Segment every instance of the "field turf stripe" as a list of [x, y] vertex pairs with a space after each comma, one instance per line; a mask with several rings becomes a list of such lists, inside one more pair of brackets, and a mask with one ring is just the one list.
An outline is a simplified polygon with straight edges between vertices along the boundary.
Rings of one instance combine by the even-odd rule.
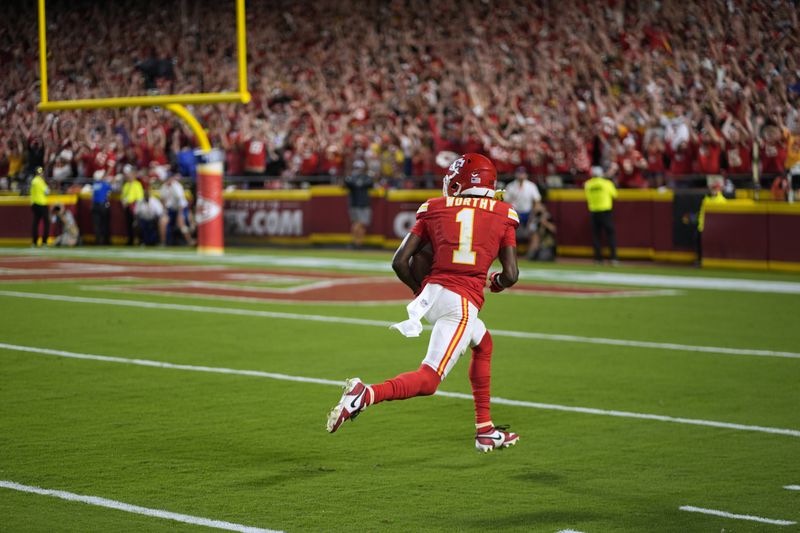
[[159, 509], [148, 508], [96, 496], [83, 495], [65, 491], [46, 489], [5, 480], [0, 480], [0, 488], [22, 492], [58, 498], [64, 500], [113, 509], [131, 513], [223, 530], [244, 533], [283, 533], [279, 531], [249, 526], [218, 520], [171, 512]]
[[[388, 328], [394, 323], [387, 321], [350, 317], [282, 312], [224, 307], [119, 299], [72, 296], [4, 290], [0, 290], [0, 296], [78, 303], [159, 309], [281, 319], [368, 326]], [[491, 329], [492, 335], [499, 336], [539, 340], [628, 347], [719, 354], [800, 359], [800, 353], [794, 352], [759, 349], [722, 347], [608, 338], [507, 330]], [[424, 328], [430, 330], [430, 325]]]
[[[122, 260], [131, 259], [165, 260], [233, 265], [266, 266], [272, 267], [381, 272], [391, 273], [390, 260], [386, 259], [366, 259], [360, 256], [344, 257], [300, 256], [229, 253], [223, 256], [211, 258], [193, 253], [168, 250], [134, 250], [116, 249], [112, 250], [74, 249], [40, 249], [0, 248], [0, 255], [20, 255], [43, 258], [70, 258], [81, 257]], [[800, 294], [800, 283], [793, 281], [764, 280], [745, 277], [717, 277], [709, 275], [695, 275], [694, 271], [677, 271], [673, 274], [641, 273], [637, 272], [610, 272], [602, 270], [588, 270], [532, 268], [523, 265], [520, 269], [520, 278], [524, 280], [539, 280], [549, 282], [566, 282], [679, 289], [721, 290], [726, 291], [789, 294]]]
[[786, 520], [772, 519], [750, 515], [736, 514], [718, 510], [702, 508], [698, 507], [685, 505], [678, 508], [683, 511], [700, 513], [732, 519], [743, 520], [782, 526], [794, 525], [798, 522]]
[[[226, 368], [180, 364], [137, 358], [128, 358], [82, 353], [28, 346], [0, 343], [0, 350], [6, 350], [41, 354], [76, 359], [90, 360], [187, 371], [240, 375], [288, 381], [337, 386], [343, 386], [345, 382], [341, 381], [251, 370], [242, 370]], [[497, 404], [537, 409], [646, 420], [756, 432], [788, 436], [800, 438], [800, 430], [752, 425], [643, 413], [622, 411], [514, 400], [496, 397], [492, 397], [490, 402]], [[444, 397], [472, 401], [473, 397], [469, 394], [443, 391], [439, 390], [434, 394]]]

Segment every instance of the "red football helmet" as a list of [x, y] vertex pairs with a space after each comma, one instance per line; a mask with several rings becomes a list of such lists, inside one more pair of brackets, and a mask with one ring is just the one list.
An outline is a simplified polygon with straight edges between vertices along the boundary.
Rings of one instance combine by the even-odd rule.
[[443, 196], [456, 196], [469, 195], [489, 197], [493, 197], [495, 193], [496, 179], [496, 169], [491, 160], [481, 154], [473, 153], [468, 153], [461, 156], [452, 163], [443, 181]]

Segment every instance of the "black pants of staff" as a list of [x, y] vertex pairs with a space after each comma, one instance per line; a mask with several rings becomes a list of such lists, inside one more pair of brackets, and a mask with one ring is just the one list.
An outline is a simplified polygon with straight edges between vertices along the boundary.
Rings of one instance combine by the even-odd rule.
[[110, 245], [110, 205], [106, 203], [101, 203], [95, 202], [92, 207], [92, 215], [95, 237], [95, 245]]
[[43, 243], [46, 245], [50, 230], [50, 220], [48, 207], [45, 205], [32, 204], [33, 221], [32, 230], [32, 241], [34, 246], [38, 245], [39, 233], [39, 227], [42, 220], [44, 221]]
[[702, 231], [697, 230], [695, 236], [696, 256], [696, 264], [701, 266], [702, 262]]
[[601, 240], [601, 234], [604, 232], [610, 251], [610, 259], [616, 261], [617, 257], [615, 227], [613, 217], [613, 210], [601, 211], [591, 212], [592, 235], [595, 261], [602, 261]]
[[134, 212], [133, 205], [129, 205], [124, 207], [125, 218], [126, 222], [126, 226], [128, 238], [127, 245], [133, 245], [135, 240], [136, 234], [136, 218]]

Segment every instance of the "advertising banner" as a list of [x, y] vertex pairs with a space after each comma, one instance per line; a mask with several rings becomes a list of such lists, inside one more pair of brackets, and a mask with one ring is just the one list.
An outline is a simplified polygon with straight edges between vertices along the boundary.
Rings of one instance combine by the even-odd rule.
[[[242, 243], [267, 242], [275, 238], [288, 239], [302, 239], [308, 237], [307, 213], [310, 207], [310, 194], [306, 191], [274, 191], [274, 194], [255, 192], [248, 194], [234, 192], [226, 194], [225, 201], [224, 227], [226, 239], [230, 244]], [[303, 194], [286, 194], [297, 192]]]

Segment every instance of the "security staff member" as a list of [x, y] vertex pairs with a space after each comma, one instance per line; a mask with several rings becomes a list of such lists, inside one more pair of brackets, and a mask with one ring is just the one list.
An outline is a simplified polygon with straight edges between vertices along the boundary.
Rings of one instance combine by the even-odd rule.
[[595, 263], [602, 263], [601, 240], [601, 232], [605, 232], [606, 237], [610, 251], [610, 259], [613, 265], [617, 263], [617, 258], [615, 229], [613, 217], [613, 201], [617, 196], [617, 190], [613, 182], [605, 178], [602, 167], [595, 166], [591, 168], [592, 178], [587, 181], [584, 186], [588, 207], [591, 219], [594, 254]]
[[92, 213], [95, 237], [95, 245], [110, 245], [110, 200], [111, 186], [105, 177], [105, 171], [99, 170], [94, 175]]
[[43, 177], [43, 169], [37, 166], [30, 188], [31, 207], [33, 215], [32, 238], [33, 246], [38, 246], [40, 221], [44, 221], [43, 244], [46, 245], [50, 230], [50, 221], [49, 212], [47, 204], [47, 196], [49, 193], [49, 189]]
[[704, 230], [705, 216], [706, 207], [710, 204], [723, 203], [727, 202], [727, 201], [722, 192], [723, 183], [722, 180], [715, 180], [710, 185], [711, 194], [704, 197], [702, 201], [698, 217], [696, 245], [697, 257], [697, 264], [699, 265], [702, 260], [702, 234]]
[[133, 245], [135, 237], [135, 223], [136, 219], [134, 210], [137, 202], [144, 198], [144, 192], [142, 184], [135, 176], [133, 167], [129, 164], [123, 168], [124, 182], [121, 193], [121, 201], [125, 215], [128, 238], [127, 245]]

